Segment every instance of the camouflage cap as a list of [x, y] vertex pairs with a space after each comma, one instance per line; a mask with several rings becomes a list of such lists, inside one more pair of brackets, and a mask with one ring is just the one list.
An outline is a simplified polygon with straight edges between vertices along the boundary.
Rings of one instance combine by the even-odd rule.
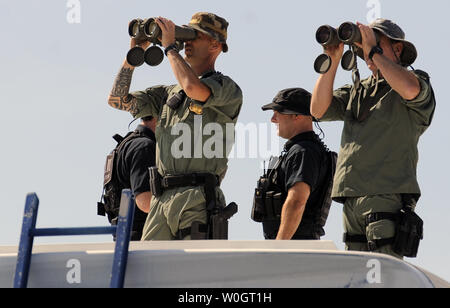
[[417, 58], [417, 51], [415, 46], [410, 42], [405, 39], [405, 33], [397, 24], [390, 20], [378, 18], [369, 25], [369, 27], [379, 32], [384, 35], [390, 39], [395, 41], [402, 42], [404, 46], [402, 53], [400, 57], [401, 65], [408, 66], [413, 64]]
[[228, 46], [226, 42], [227, 38], [227, 30], [229, 23], [225, 19], [212, 13], [200, 12], [193, 15], [189, 23], [188, 27], [192, 28], [203, 33], [208, 35], [220, 42], [223, 46], [223, 52], [228, 52]]

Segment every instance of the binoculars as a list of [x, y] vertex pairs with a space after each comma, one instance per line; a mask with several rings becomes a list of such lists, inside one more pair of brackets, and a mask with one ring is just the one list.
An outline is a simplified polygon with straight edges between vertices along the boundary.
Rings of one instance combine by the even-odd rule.
[[[163, 33], [153, 17], [144, 20], [140, 19], [134, 19], [129, 23], [128, 30], [130, 37], [135, 38], [137, 45], [148, 41], [154, 45], [145, 50], [138, 46], [135, 47], [130, 50], [127, 55], [127, 60], [129, 64], [136, 67], [141, 66], [144, 62], [151, 66], [157, 66], [163, 61], [164, 55], [162, 49], [155, 45], [161, 45], [160, 39]], [[175, 25], [175, 38], [180, 50], [183, 49], [183, 42], [193, 40], [197, 37], [197, 31], [186, 26], [180, 27]]]
[[[318, 28], [316, 35], [316, 41], [324, 47], [331, 46], [336, 46], [342, 43], [354, 47], [356, 43], [362, 43], [362, 37], [358, 26], [351, 22], [345, 22], [337, 29], [334, 28], [328, 25], [324, 25]], [[331, 66], [331, 58], [326, 54], [321, 54], [316, 60], [314, 64], [314, 68], [317, 73], [324, 74], [328, 71]], [[341, 63], [343, 69], [349, 71], [356, 67], [356, 54], [355, 50], [349, 50], [343, 55]], [[375, 31], [377, 42], [379, 41], [379, 36]]]

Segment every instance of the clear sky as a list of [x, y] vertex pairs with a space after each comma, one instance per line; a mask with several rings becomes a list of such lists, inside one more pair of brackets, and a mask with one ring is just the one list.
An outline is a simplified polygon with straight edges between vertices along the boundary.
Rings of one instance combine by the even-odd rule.
[[[28, 192], [36, 192], [41, 200], [37, 227], [99, 226], [108, 224], [106, 218], [96, 216], [96, 203], [101, 195], [105, 155], [116, 145], [111, 136], [117, 133], [126, 134], [131, 117], [128, 113], [117, 111], [107, 105], [107, 98], [115, 76], [129, 48], [127, 25], [130, 19], [163, 16], [185, 25], [196, 11], [210, 11], [224, 17], [230, 22], [228, 43], [230, 50], [219, 57], [216, 69], [233, 78], [244, 91], [244, 103], [239, 121], [243, 125], [261, 125], [270, 123], [271, 113], [263, 113], [259, 107], [271, 101], [279, 90], [290, 87], [302, 87], [311, 91], [318, 76], [313, 69], [313, 61], [323, 51], [314, 38], [316, 29], [323, 24], [337, 26], [346, 21], [359, 21], [367, 23], [368, 17], [378, 14], [397, 22], [417, 48], [419, 55], [414, 67], [430, 73], [437, 100], [437, 108], [433, 124], [420, 140], [418, 178], [423, 194], [416, 211], [425, 220], [425, 238], [421, 244], [418, 258], [408, 260], [450, 281], [450, 257], [449, 232], [450, 205], [448, 199], [450, 172], [448, 157], [450, 150], [449, 107], [450, 95], [445, 91], [449, 65], [446, 52], [450, 50], [449, 29], [444, 24], [450, 12], [449, 1], [381, 0], [250, 1], [124, 1], [88, 0], [14, 1], [0, 0], [0, 24], [2, 43], [0, 54], [1, 69], [0, 80], [1, 101], [0, 124], [1, 139], [0, 174], [0, 245], [18, 245], [25, 197]], [[240, 213], [230, 221], [230, 240], [261, 240], [262, 236], [261, 226], [251, 221], [250, 214], [254, 189], [261, 172], [262, 157], [252, 158], [231, 158], [227, 176], [222, 186], [228, 202], [235, 201], [240, 205]], [[161, 65], [155, 68], [143, 66], [135, 71], [131, 90], [141, 90], [153, 85], [176, 83], [166, 59]], [[325, 240], [332, 240], [342, 250], [342, 206], [334, 203], [327, 223]], [[342, 123], [321, 124], [326, 134], [325, 141], [332, 150], [339, 151]], [[36, 239], [37, 243], [77, 241], [111, 241], [109, 235], [104, 237], [52, 238]], [[350, 73], [339, 70], [335, 87], [351, 82]], [[369, 75], [365, 65], [360, 59], [361, 75]], [[71, 6], [71, 2], [80, 4], [79, 17]]]

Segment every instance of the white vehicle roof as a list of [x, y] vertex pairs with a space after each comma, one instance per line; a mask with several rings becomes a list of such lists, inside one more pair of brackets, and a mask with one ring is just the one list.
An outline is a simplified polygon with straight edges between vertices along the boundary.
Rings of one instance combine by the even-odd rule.
[[[333, 242], [327, 241], [174, 241], [170, 242], [131, 242], [124, 287], [181, 288], [300, 288], [304, 287], [327, 288], [353, 288], [389, 288], [393, 287], [416, 288], [450, 287], [448, 282], [408, 263], [386, 255], [371, 253], [339, 251]], [[68, 244], [34, 245], [28, 287], [108, 287], [114, 251], [114, 243], [102, 243], [98, 244]], [[17, 255], [17, 246], [0, 246], [0, 288], [12, 287]]]

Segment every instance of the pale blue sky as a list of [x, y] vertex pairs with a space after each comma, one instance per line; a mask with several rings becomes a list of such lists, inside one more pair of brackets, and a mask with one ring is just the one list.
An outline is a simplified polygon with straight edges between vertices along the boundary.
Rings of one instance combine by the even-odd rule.
[[[346, 20], [366, 22], [368, 0], [263, 1], [131, 1], [81, 0], [81, 24], [68, 24], [66, 0], [38, 1], [0, 1], [0, 24], [2, 43], [0, 54], [1, 69], [0, 82], [1, 97], [0, 130], [2, 136], [0, 160], [0, 245], [18, 245], [25, 196], [29, 192], [36, 192], [41, 200], [37, 227], [95, 226], [106, 225], [106, 218], [96, 216], [96, 203], [100, 198], [105, 155], [115, 146], [111, 136], [117, 133], [126, 134], [131, 116], [108, 107], [106, 100], [116, 74], [129, 48], [128, 21], [136, 17], [166, 16], [178, 24], [185, 24], [196, 11], [211, 11], [229, 20], [229, 52], [219, 58], [216, 68], [234, 79], [244, 91], [244, 104], [239, 123], [269, 123], [271, 114], [260, 111], [260, 106], [271, 101], [277, 92], [284, 88], [299, 86], [311, 91], [317, 78], [312, 65], [321, 48], [314, 40], [315, 30], [322, 24], [337, 26]], [[450, 96], [446, 91], [448, 63], [446, 51], [450, 49], [449, 30], [443, 24], [450, 12], [449, 1], [380, 0], [382, 17], [393, 19], [405, 30], [408, 39], [416, 45], [419, 55], [414, 67], [428, 72], [431, 76], [438, 104], [433, 124], [420, 141], [418, 176], [423, 195], [416, 212], [425, 220], [425, 238], [420, 247], [419, 257], [409, 261], [450, 280], [450, 248], [448, 244], [450, 209], [448, 198], [450, 167], [447, 157], [450, 152], [449, 106]], [[254, 188], [261, 171], [259, 159], [231, 159], [227, 176], [222, 186], [228, 202], [235, 201], [240, 205], [240, 213], [230, 222], [230, 240], [262, 240], [261, 226], [249, 220]], [[175, 83], [174, 77], [166, 60], [158, 67], [141, 66], [134, 75], [132, 90], [142, 90], [151, 85]], [[334, 203], [326, 227], [326, 240], [332, 240], [342, 249], [342, 206]], [[331, 149], [338, 151], [342, 123], [322, 124], [326, 136], [325, 141]], [[110, 236], [105, 237], [51, 238], [38, 239], [36, 243], [78, 241], [110, 241]], [[339, 71], [335, 86], [350, 82], [350, 73]], [[363, 62], [359, 61], [362, 75], [367, 76], [368, 72]]]

